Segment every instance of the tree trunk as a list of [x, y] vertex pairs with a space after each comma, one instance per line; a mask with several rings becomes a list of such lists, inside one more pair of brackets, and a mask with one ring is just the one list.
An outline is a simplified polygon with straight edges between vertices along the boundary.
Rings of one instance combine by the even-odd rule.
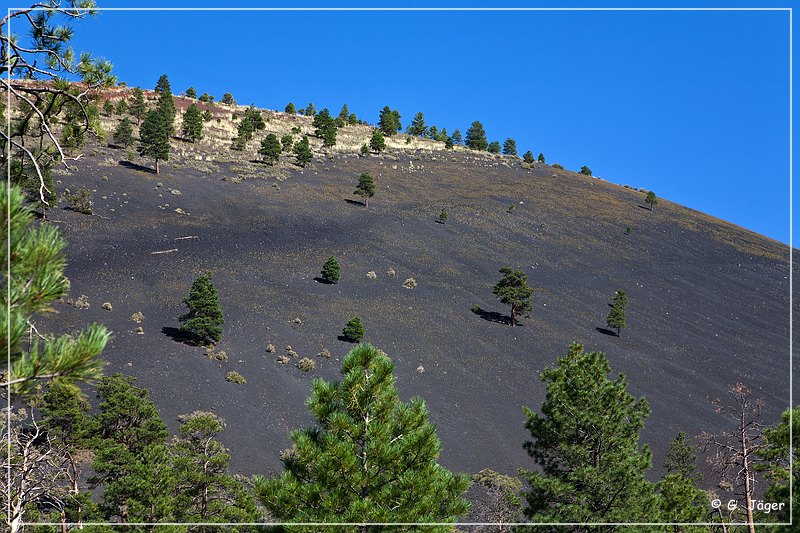
[[156, 174], [159, 175], [160, 173], [159, 161], [160, 160], [156, 159], [155, 166]]
[[515, 327], [516, 323], [515, 319], [516, 311], [515, 307], [513, 304], [511, 307], [511, 327]]
[[755, 533], [754, 520], [753, 516], [751, 488], [750, 478], [749, 449], [749, 444], [746, 432], [746, 423], [744, 410], [742, 411], [741, 418], [740, 433], [741, 437], [743, 474], [745, 478], [745, 497], [748, 531], [750, 533]]

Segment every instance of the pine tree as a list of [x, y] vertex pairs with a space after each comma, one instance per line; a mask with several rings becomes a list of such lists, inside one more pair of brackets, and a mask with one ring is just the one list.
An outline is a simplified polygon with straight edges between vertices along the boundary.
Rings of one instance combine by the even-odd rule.
[[515, 156], [519, 155], [518, 154], [517, 148], [515, 140], [511, 138], [507, 138], [504, 142], [503, 147], [503, 154], [508, 155]]
[[114, 104], [109, 100], [106, 100], [103, 105], [103, 113], [108, 116], [110, 116], [114, 114], [115, 108]]
[[459, 129], [456, 129], [451, 136], [452, 140], [455, 145], [460, 145], [462, 141], [462, 135]]
[[231, 93], [224, 93], [222, 98], [221, 103], [228, 105], [236, 105], [236, 101]]
[[350, 112], [346, 103], [342, 105], [342, 107], [338, 116], [338, 118], [342, 121], [346, 122], [349, 118], [350, 114]]
[[528, 164], [533, 164], [535, 161], [534, 157], [531, 151], [529, 149], [523, 156], [523, 161]]
[[511, 305], [511, 316], [510, 325], [515, 326], [517, 322], [516, 319], [519, 316], [527, 316], [532, 309], [531, 298], [534, 289], [527, 284], [527, 275], [521, 270], [516, 270], [509, 267], [502, 267], [499, 272], [504, 275], [493, 288], [492, 291], [504, 305]]
[[540, 153], [538, 157], [538, 161], [543, 164], [545, 164], [545, 157], [543, 153]]
[[383, 134], [380, 129], [373, 130], [369, 145], [369, 147], [373, 152], [379, 153], [385, 149], [386, 145], [385, 139]]
[[193, 102], [187, 109], [183, 117], [182, 129], [182, 133], [184, 137], [194, 143], [196, 141], [202, 138], [203, 122], [202, 116], [197, 107]]
[[292, 148], [293, 144], [293, 136], [290, 134], [285, 134], [281, 139], [282, 150], [286, 152], [287, 152]]
[[124, 117], [119, 123], [116, 128], [113, 135], [115, 144], [126, 148], [135, 142], [132, 125], [127, 117]]
[[427, 127], [425, 123], [424, 116], [422, 112], [417, 112], [413, 118], [410, 126], [409, 126], [408, 134], [421, 137], [425, 135], [427, 131]]
[[195, 279], [188, 296], [183, 301], [190, 311], [178, 318], [181, 323], [180, 330], [193, 335], [204, 344], [214, 344], [220, 340], [222, 333], [222, 325], [224, 321], [223, 313], [220, 307], [217, 291], [212, 282], [210, 275], [204, 274]]
[[175, 483], [169, 450], [166, 443], [168, 433], [165, 424], [146, 390], [133, 385], [135, 378], [117, 373], [101, 380], [97, 390], [99, 413], [91, 420], [93, 437], [92, 446], [95, 456], [92, 464], [95, 474], [88, 479], [91, 487], [103, 486], [103, 497], [101, 506], [109, 520], [115, 518], [122, 522], [174, 522], [174, 503]]
[[205, 92], [199, 97], [199, 101], [205, 103], [209, 103], [213, 102], [214, 98], [213, 96]]
[[361, 196], [364, 200], [364, 206], [368, 208], [368, 199], [375, 195], [375, 186], [373, 177], [367, 173], [363, 173], [359, 176], [359, 180], [356, 188], [353, 193], [354, 195]]
[[488, 152], [495, 154], [499, 154], [501, 150], [500, 144], [499, 141], [492, 141], [488, 146], [487, 148]]
[[584, 165], [585, 166], [582, 166], [579, 173], [583, 175], [592, 176], [592, 172], [590, 168], [589, 167]]
[[315, 134], [318, 138], [322, 138], [325, 128], [332, 124], [333, 124], [334, 120], [331, 115], [329, 110], [327, 108], [323, 108], [319, 113], [315, 115], [313, 119], [312, 124], [315, 130]]
[[312, 117], [316, 115], [317, 112], [315, 107], [313, 103], [309, 102], [309, 103], [305, 109], [303, 114], [306, 116]]
[[447, 137], [445, 141], [445, 148], [447, 149], [451, 149], [454, 147], [454, 143], [452, 137]]
[[386, 105], [380, 112], [378, 126], [382, 133], [387, 136], [392, 136], [402, 127], [400, 122], [401, 116], [397, 110], [392, 110]]
[[103, 364], [97, 357], [105, 347], [111, 335], [104, 326], [92, 325], [76, 334], [40, 339], [30, 330], [35, 321], [34, 317], [50, 310], [51, 304], [60, 298], [68, 289], [68, 281], [64, 275], [66, 262], [63, 252], [67, 244], [53, 224], [34, 225], [34, 212], [27, 204], [20, 190], [3, 182], [0, 186], [0, 210], [5, 221], [0, 232], [6, 245], [0, 251], [0, 261], [9, 266], [8, 281], [3, 294], [1, 339], [12, 367], [7, 366], [6, 357], [0, 365], [0, 369], [5, 375], [3, 389], [18, 394], [32, 391], [36, 382], [56, 378], [76, 380], [91, 380], [100, 377]]
[[617, 336], [620, 336], [621, 329], [626, 327], [626, 319], [625, 312], [628, 300], [628, 299], [623, 290], [619, 289], [616, 293], [612, 303], [612, 307], [607, 317], [607, 327], [617, 330]]
[[[279, 477], [253, 477], [254, 491], [258, 499], [280, 520], [298, 522], [454, 522], [468, 511], [468, 503], [461, 497], [469, 483], [467, 476], [452, 473], [437, 463], [441, 445], [423, 400], [415, 397], [409, 404], [401, 402], [394, 384], [394, 365], [385, 353], [366, 343], [351, 350], [343, 360], [342, 381], [330, 383], [315, 379], [308, 405], [317, 427], [292, 431], [291, 437], [295, 445], [291, 453], [283, 459], [285, 470]], [[366, 532], [372, 527], [337, 527], [335, 531]], [[425, 531], [445, 532], [453, 528], [430, 526]]]
[[163, 114], [169, 137], [175, 133], [174, 121], [176, 116], [177, 110], [175, 106], [174, 101], [169, 82], [165, 74], [159, 78], [155, 90], [158, 94], [157, 109]]
[[272, 133], [270, 133], [263, 139], [258, 153], [261, 155], [266, 163], [273, 165], [278, 162], [281, 152], [281, 144], [276, 135]]
[[443, 225], [448, 220], [449, 216], [449, 214], [447, 208], [443, 208], [439, 216], [439, 220]]
[[118, 102], [116, 108], [116, 113], [120, 115], [122, 115], [126, 114], [128, 110], [128, 106], [127, 101], [125, 98], [121, 98]]
[[185, 93], [186, 97], [193, 99], [197, 99], [197, 93], [194, 87], [189, 87], [186, 91]]
[[211, 113], [210, 110], [206, 109], [202, 114], [202, 118], [203, 122], [207, 122], [211, 120], [213, 118]]
[[291, 102], [286, 105], [284, 112], [288, 114], [295, 115], [297, 112], [295, 105]]
[[312, 161], [313, 157], [308, 138], [305, 134], [300, 141], [296, 143], [293, 149], [297, 162], [300, 167], [305, 167]]
[[430, 139], [435, 140], [438, 136], [438, 129], [435, 125], [431, 125], [428, 129], [427, 131], [427, 135]]
[[334, 255], [326, 260], [322, 268], [321, 273], [322, 279], [327, 283], [334, 284], [338, 283], [340, 276], [340, 264], [338, 260]]
[[[639, 445], [639, 434], [649, 413], [649, 408], [645, 398], [636, 399], [626, 391], [627, 384], [623, 374], [613, 381], [607, 377], [611, 371], [603, 352], [585, 352], [581, 344], [573, 342], [566, 357], [559, 359], [556, 367], [544, 370], [540, 377], [547, 386], [546, 398], [539, 414], [525, 407], [526, 425], [533, 439], [525, 444], [525, 449], [542, 470], [523, 472], [531, 489], [526, 494], [527, 505], [526, 514], [534, 522], [647, 522], [658, 521], [652, 514], [655, 507], [652, 484], [645, 479], [645, 472], [652, 462], [649, 447]], [[616, 531], [613, 526], [599, 527], [577, 526], [571, 531]]]
[[348, 342], [353, 342], [351, 343], [360, 342], [364, 337], [365, 333], [365, 329], [361, 320], [359, 317], [355, 316], [349, 320], [343, 330], [342, 337]]
[[172, 446], [176, 494], [175, 499], [176, 521], [185, 523], [246, 522], [254, 522], [260, 518], [254, 500], [243, 483], [226, 471], [231, 457], [222, 443], [215, 438], [225, 429], [225, 421], [214, 413], [197, 411], [180, 417], [180, 436], [173, 440]]
[[137, 121], [138, 126], [147, 113], [147, 106], [144, 97], [143, 91], [138, 87], [133, 89], [132, 101], [129, 108], [129, 112]]
[[160, 167], [159, 162], [168, 160], [170, 149], [168, 127], [163, 113], [157, 109], [148, 112], [140, 129], [140, 137], [137, 149], [140, 155], [154, 159], [156, 174], [160, 174]]
[[488, 143], [486, 139], [486, 134], [482, 124], [478, 121], [474, 121], [466, 133], [466, 141], [465, 143], [467, 147], [474, 150], [485, 151], [488, 147]]
[[658, 199], [653, 191], [649, 191], [646, 196], [645, 201], [645, 203], [649, 206], [651, 211], [654, 207], [654, 206], [658, 204]]
[[337, 126], [332, 122], [324, 127], [322, 134], [323, 146], [328, 147], [334, 146], [336, 144], [337, 130]]
[[[761, 517], [760, 521], [789, 522], [789, 512], [790, 506], [795, 511], [800, 508], [800, 463], [797, 456], [797, 447], [790, 444], [790, 433], [795, 440], [800, 433], [800, 407], [795, 407], [791, 413], [788, 409], [784, 411], [778, 424], [764, 429], [764, 445], [758, 451], [759, 459], [764, 462], [763, 469], [769, 485], [763, 498], [768, 502], [785, 503], [783, 507], [765, 517]], [[779, 530], [795, 533], [800, 529], [795, 521], [794, 527]], [[793, 488], [790, 492], [790, 482]]]

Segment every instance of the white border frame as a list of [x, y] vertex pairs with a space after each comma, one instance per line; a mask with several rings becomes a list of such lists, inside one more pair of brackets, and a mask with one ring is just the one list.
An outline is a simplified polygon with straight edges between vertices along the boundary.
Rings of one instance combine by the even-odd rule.
[[[792, 231], [793, 157], [793, 8], [787, 7], [589, 7], [582, 8], [574, 7], [227, 7], [153, 7], [149, 8], [129, 7], [92, 8], [97, 11], [232, 11], [236, 12], [259, 11], [344, 11], [408, 12], [485, 11], [499, 12], [512, 11], [736, 11], [786, 11], [789, 15], [789, 249], [789, 470], [789, 522], [771, 523], [753, 523], [757, 527], [793, 525], [793, 445], [792, 425], [793, 406], [793, 333], [792, 317], [793, 299], [793, 235]], [[656, 523], [559, 522], [554, 523], [510, 522], [430, 522], [385, 523], [357, 522], [337, 523], [315, 522], [187, 523], [168, 522], [144, 523], [81, 522], [81, 526], [181, 526], [319, 526], [399, 526], [403, 527], [426, 526], [432, 527], [509, 526], [537, 527], [542, 526], [692, 526], [720, 526], [719, 522], [684, 523], [680, 522]], [[7, 287], [6, 302], [10, 307], [10, 239], [7, 244]], [[29, 526], [62, 526], [62, 522], [31, 522]], [[11, 394], [8, 393], [6, 425], [11, 425]], [[6, 130], [10, 139], [11, 125], [10, 113], [7, 113]], [[747, 522], [721, 522], [728, 526], [747, 526]], [[7, 345], [7, 368], [11, 368], [11, 348]], [[8, 15], [15, 11], [30, 7], [8, 7]], [[11, 471], [10, 466], [6, 472], [8, 488], [10, 487]], [[11, 92], [7, 93], [7, 109], [11, 110]], [[11, 511], [11, 500], [7, 495], [7, 516]], [[7, 161], [11, 156], [11, 144], [7, 143]], [[11, 455], [11, 437], [7, 441], [7, 453]], [[11, 36], [11, 17], [9, 17], [7, 36]], [[10, 216], [5, 229], [10, 236]], [[67, 8], [66, 11], [85, 11], [78, 8]], [[10, 184], [10, 164], [6, 179]], [[33, 11], [48, 11], [48, 8], [37, 8]], [[76, 523], [66, 523], [67, 527], [80, 525]], [[10, 339], [10, 321], [6, 337]], [[10, 69], [6, 78], [11, 82]], [[7, 200], [10, 201], [10, 187]]]

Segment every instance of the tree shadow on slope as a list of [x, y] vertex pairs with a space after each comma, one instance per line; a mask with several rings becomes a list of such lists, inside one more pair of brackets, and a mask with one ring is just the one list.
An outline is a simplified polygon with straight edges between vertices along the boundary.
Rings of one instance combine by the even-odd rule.
[[177, 328], [166, 326], [162, 328], [161, 332], [174, 341], [192, 346], [198, 346], [202, 345], [202, 339], [195, 335], [181, 330]]
[[361, 201], [353, 200], [348, 198], [344, 198], [344, 201], [351, 205], [355, 205], [360, 207], [364, 207], [364, 203]]
[[155, 170], [150, 167], [142, 165], [137, 164], [126, 160], [119, 161], [119, 165], [125, 168], [142, 172], [153, 174], [156, 174]]
[[[509, 325], [511, 324], [511, 317], [495, 311], [488, 311], [481, 309], [471, 311], [477, 315], [481, 318], [487, 321]], [[517, 323], [518, 327], [522, 325]]]
[[607, 328], [599, 327], [595, 327], [596, 331], [605, 335], [616, 337], [618, 336], [616, 332], [611, 330]]
[[314, 277], [313, 280], [314, 281], [321, 284], [328, 285], [334, 285], [336, 284], [328, 280], [321, 277]]

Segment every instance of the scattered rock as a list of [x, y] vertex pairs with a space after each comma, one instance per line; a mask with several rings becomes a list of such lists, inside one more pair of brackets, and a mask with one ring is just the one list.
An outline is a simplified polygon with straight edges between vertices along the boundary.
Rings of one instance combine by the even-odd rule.
[[108, 180], [108, 176], [102, 176], [101, 181], [107, 182]]
[[415, 279], [413, 278], [407, 278], [402, 285], [405, 288], [409, 289], [413, 289], [417, 287], [417, 283]]
[[156, 185], [157, 188], [159, 188], [163, 187], [163, 183], [162, 182], [158, 182]]
[[188, 215], [190, 214], [187, 212], [186, 212], [180, 208], [176, 208], [174, 211], [179, 214]]
[[182, 194], [180, 190], [176, 189], [170, 189], [170, 193], [175, 196], [181, 196]]
[[135, 322], [136, 323], [142, 323], [145, 317], [141, 312], [137, 311], [131, 315], [131, 320]]
[[377, 277], [376, 273], [373, 271], [369, 271], [368, 273], [367, 271], [366, 277], [370, 279], [376, 279]]
[[143, 327], [139, 326], [141, 327], [137, 327], [135, 331], [138, 334], [143, 335], [144, 333]]
[[416, 369], [417, 372], [420, 373], [420, 374], [425, 372], [425, 369], [423, 365], [419, 365]]
[[395, 270], [391, 268], [389, 268], [386, 272], [387, 275], [391, 277], [394, 277], [396, 274]]
[[101, 305], [101, 307], [102, 309], [110, 312], [113, 308], [111, 303], [110, 302], [106, 302]]
[[292, 323], [297, 324], [302, 324], [302, 320], [298, 317], [295, 317], [292, 321]]

